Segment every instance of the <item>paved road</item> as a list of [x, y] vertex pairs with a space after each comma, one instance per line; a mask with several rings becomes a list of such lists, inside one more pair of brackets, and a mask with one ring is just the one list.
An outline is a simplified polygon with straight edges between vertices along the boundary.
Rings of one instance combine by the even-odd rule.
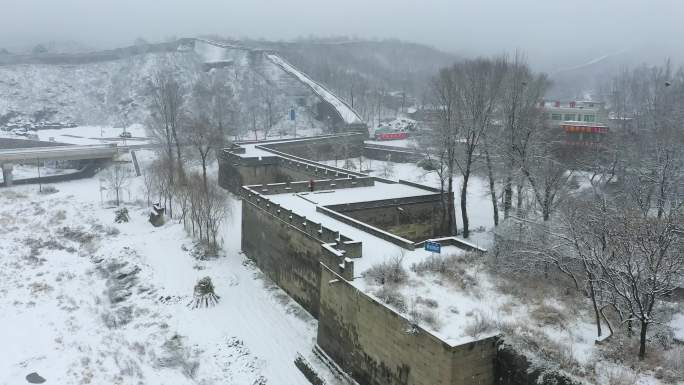
[[24, 139], [4, 138], [0, 138], [0, 150], [5, 149], [29, 148], [36, 147], [45, 147], [62, 146], [67, 145], [63, 143], [43, 141]]
[[39, 159], [44, 160], [71, 160], [102, 159], [111, 158], [118, 152], [117, 145], [67, 145], [43, 147], [28, 147], [20, 148], [0, 149], [0, 164]]

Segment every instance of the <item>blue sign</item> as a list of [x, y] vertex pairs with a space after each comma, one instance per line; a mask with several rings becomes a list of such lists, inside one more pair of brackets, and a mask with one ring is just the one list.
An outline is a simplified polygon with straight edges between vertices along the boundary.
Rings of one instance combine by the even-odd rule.
[[424, 245], [424, 248], [427, 252], [428, 251], [436, 253], [440, 253], [441, 251], [441, 246], [439, 243], [430, 241], [426, 241]]
[[291, 110], [290, 108], [289, 115], [289, 119], [291, 120], [295, 120], [295, 110], [293, 107]]

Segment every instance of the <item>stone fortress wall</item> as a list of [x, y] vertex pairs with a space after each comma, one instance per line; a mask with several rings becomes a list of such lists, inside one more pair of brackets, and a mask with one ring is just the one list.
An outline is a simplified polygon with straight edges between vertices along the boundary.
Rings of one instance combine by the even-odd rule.
[[[527, 376], [529, 364], [510, 348], [505, 349], [497, 336], [452, 346], [354, 286], [360, 272], [354, 270], [355, 261], [362, 257], [362, 243], [273, 202], [268, 195], [308, 191], [308, 179], [315, 179], [317, 188], [334, 190], [373, 186], [377, 178], [330, 167], [302, 158], [315, 147], [310, 144], [288, 145], [286, 150], [274, 143], [274, 155], [257, 158], [239, 157], [239, 149], [226, 150], [220, 159], [221, 185], [232, 191], [237, 183], [249, 182], [253, 185], [242, 185], [236, 190], [243, 198], [242, 223], [242, 250], [267, 275], [318, 320], [317, 344], [335, 363], [362, 385], [456, 385], [531, 384], [539, 379], [534, 376]], [[329, 206], [323, 209], [345, 216], [356, 217], [361, 230], [366, 222], [374, 223], [381, 227], [395, 223], [397, 207], [408, 207], [411, 212], [434, 214], [435, 193], [425, 196]], [[321, 148], [319, 158], [325, 158], [336, 137], [316, 139]], [[296, 152], [300, 155], [287, 154], [284, 150]]]

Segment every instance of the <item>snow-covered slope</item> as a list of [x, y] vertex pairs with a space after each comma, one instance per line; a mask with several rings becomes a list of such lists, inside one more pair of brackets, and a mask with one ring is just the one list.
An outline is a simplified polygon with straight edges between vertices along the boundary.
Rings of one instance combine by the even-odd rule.
[[[41, 128], [56, 126], [81, 126], [120, 125], [123, 110], [129, 123], [144, 123], [149, 102], [149, 86], [152, 76], [162, 67], [171, 67], [187, 90], [204, 73], [217, 73], [233, 90], [232, 106], [239, 114], [257, 106], [263, 109], [264, 99], [268, 97], [277, 128], [280, 120], [286, 120], [287, 111], [294, 105], [299, 109], [298, 119], [312, 129], [324, 124], [312, 120], [317, 114], [316, 105], [323, 99], [339, 109], [344, 120], [348, 122], [360, 122], [359, 117], [331, 93], [286, 63], [275, 63], [262, 51], [200, 39], [184, 39], [171, 48], [156, 48], [140, 52], [123, 49], [105, 57], [95, 52], [90, 58], [65, 56], [54, 62], [26, 56], [0, 63], [0, 130], [18, 127]], [[240, 126], [245, 128], [250, 125], [241, 120]]]
[[301, 81], [313, 89], [316, 94], [329, 103], [337, 110], [343, 120], [348, 124], [359, 124], [363, 123], [362, 118], [345, 102], [320, 84], [316, 82], [300, 71], [276, 54], [268, 54], [268, 58], [289, 73], [295, 76]]
[[186, 81], [190, 80], [201, 64], [197, 56], [190, 52], [138, 54], [125, 59], [74, 65], [26, 64], [0, 66], [0, 126], [10, 122], [55, 122], [83, 124], [111, 124], [117, 122], [119, 111], [123, 108], [133, 121], [142, 121], [148, 93], [146, 87], [149, 79], [163, 61], [172, 61], [176, 63], [177, 70]]

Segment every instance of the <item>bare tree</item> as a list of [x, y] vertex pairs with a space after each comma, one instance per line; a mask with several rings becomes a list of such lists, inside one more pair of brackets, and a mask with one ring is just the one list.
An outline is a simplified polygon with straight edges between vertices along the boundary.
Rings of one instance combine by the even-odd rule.
[[460, 127], [460, 146], [462, 150], [462, 155], [456, 158], [456, 163], [463, 177], [462, 181], [460, 199], [463, 237], [468, 239], [470, 229], [467, 208], [467, 193], [469, 181], [477, 155], [476, 151], [479, 147], [481, 138], [492, 125], [501, 87], [507, 64], [504, 58], [492, 59], [486, 59], [466, 60], [451, 67], [455, 81], [457, 100], [456, 106], [457, 110], [456, 118]]
[[170, 158], [173, 158], [173, 152], [175, 148], [175, 157], [177, 164], [177, 172], [181, 179], [184, 177], [184, 171], [181, 148], [182, 144], [179, 139], [180, 129], [185, 101], [185, 95], [182, 87], [169, 68], [164, 68], [156, 73], [153, 77], [151, 90], [152, 90], [151, 116], [154, 124], [153, 127], [157, 132], [157, 138], [161, 140]]
[[127, 189], [130, 183], [131, 175], [130, 169], [126, 163], [122, 162], [115, 162], [104, 172], [104, 177], [107, 189], [113, 193], [115, 198], [115, 203], [118, 207], [120, 204], [122, 193]]
[[[455, 172], [457, 151], [458, 137], [460, 128], [457, 114], [458, 96], [453, 72], [448, 68], [443, 68], [439, 73], [432, 81], [433, 102], [437, 117], [438, 122], [434, 128], [433, 141], [432, 145], [437, 151], [446, 168], [447, 174], [447, 195], [449, 198], [447, 204], [447, 209], [448, 213], [454, 212], [453, 191], [453, 176]], [[452, 214], [448, 214], [447, 220], [448, 224], [448, 234], [453, 235], [457, 233], [456, 221]]]
[[615, 297], [613, 305], [633, 320], [640, 323], [639, 344], [639, 358], [644, 359], [646, 355], [647, 334], [649, 326], [658, 321], [663, 302], [679, 285], [684, 274], [684, 245], [682, 237], [682, 217], [679, 207], [677, 211], [668, 213], [660, 217], [644, 217], [639, 210], [625, 210], [618, 213], [610, 224], [611, 253], [609, 258], [599, 260], [603, 274], [602, 281]]
[[[503, 158], [503, 203], [504, 219], [509, 218], [513, 204], [513, 181], [518, 180], [518, 206], [521, 206], [524, 180], [520, 176], [520, 169], [528, 154], [527, 150], [530, 137], [540, 125], [541, 111], [538, 104], [549, 86], [549, 82], [544, 75], [534, 75], [530, 70], [522, 54], [516, 53], [513, 59], [508, 65], [506, 76], [503, 87], [500, 112], [502, 125], [500, 148]], [[519, 215], [522, 208], [518, 207]]]

